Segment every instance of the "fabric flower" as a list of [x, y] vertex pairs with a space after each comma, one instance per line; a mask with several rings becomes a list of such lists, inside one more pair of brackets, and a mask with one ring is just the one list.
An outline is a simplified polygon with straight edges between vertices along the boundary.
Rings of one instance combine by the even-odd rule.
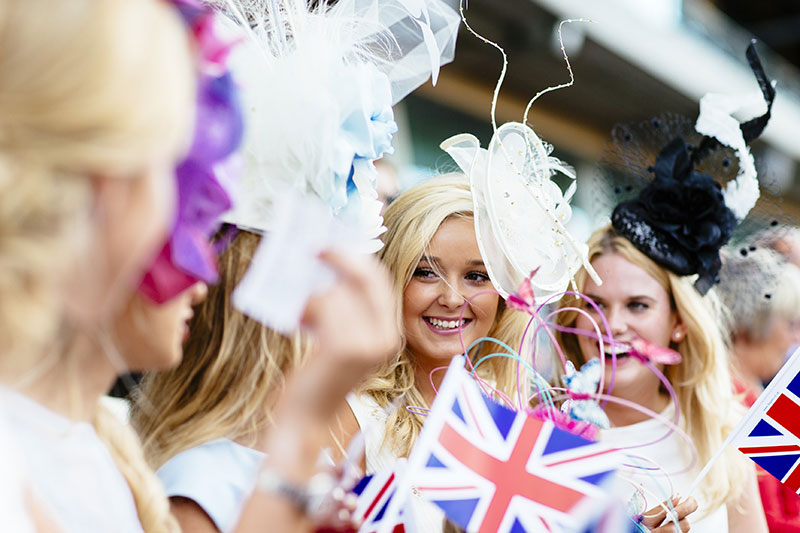
[[345, 69], [343, 76], [348, 80], [340, 94], [344, 98], [340, 133], [336, 141], [336, 150], [331, 161], [334, 177], [334, 188], [330, 200], [331, 205], [336, 209], [344, 208], [348, 203], [348, 187], [355, 183], [359, 191], [363, 193], [364, 189], [354, 177], [355, 172], [365, 173], [370, 179], [360, 181], [374, 189], [377, 178], [377, 171], [372, 162], [386, 154], [393, 154], [392, 136], [398, 130], [391, 105], [391, 87], [388, 77], [369, 64], [358, 64]]
[[652, 182], [643, 189], [637, 198], [619, 204], [612, 215], [612, 223], [617, 230], [658, 264], [680, 275], [700, 274], [695, 287], [703, 294], [714, 284], [721, 265], [719, 250], [730, 238], [737, 225], [736, 217], [726, 205], [721, 187], [712, 177], [694, 170], [690, 150], [682, 138], [676, 137], [660, 152], [652, 169], [655, 176]]
[[[169, 239], [140, 284], [140, 292], [159, 304], [167, 301], [198, 281], [214, 282], [217, 278], [216, 255], [209, 240], [218, 227], [221, 215], [230, 209], [232, 204], [229, 192], [220, 180], [223, 169], [231, 170], [231, 157], [241, 142], [243, 131], [243, 121], [234, 83], [230, 74], [224, 70], [224, 61], [230, 45], [225, 45], [213, 34], [213, 13], [191, 0], [175, 0], [176, 4], [196, 39], [201, 75], [198, 83], [197, 108], [193, 141], [188, 154], [176, 170], [178, 197], [177, 215]], [[209, 65], [215, 68], [203, 68]]]
[[527, 410], [528, 414], [540, 420], [549, 420], [557, 427], [568, 432], [586, 439], [595, 440], [598, 431], [598, 427], [586, 421], [578, 420], [559, 410], [538, 406], [536, 408]]

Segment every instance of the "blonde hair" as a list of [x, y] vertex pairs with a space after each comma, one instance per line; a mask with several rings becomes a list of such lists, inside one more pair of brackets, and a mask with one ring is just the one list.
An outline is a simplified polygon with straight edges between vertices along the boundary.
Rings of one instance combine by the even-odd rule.
[[[697, 292], [690, 277], [679, 276], [658, 265], [609, 226], [595, 231], [589, 240], [589, 260], [593, 261], [603, 254], [617, 254], [644, 270], [669, 293], [673, 307], [687, 330], [682, 343], [671, 345], [682, 354], [682, 363], [665, 367], [664, 372], [675, 390], [683, 417], [682, 424], [697, 449], [699, 465], [704, 465], [719, 448], [741, 418], [743, 410], [734, 397], [729, 366], [728, 348], [725, 343], [719, 314], [723, 312], [713, 289], [704, 297]], [[713, 466], [700, 490], [705, 503], [703, 513], [708, 513], [738, 496], [748, 476], [748, 461], [735, 450], [728, 449], [725, 457]], [[558, 333], [557, 337], [567, 357], [579, 367], [584, 361], [575, 335]], [[558, 314], [557, 322], [564, 326], [573, 326], [578, 314], [573, 311]], [[559, 307], [581, 307], [582, 302], [575, 297], [566, 297], [560, 302]], [[587, 274], [582, 268], [576, 275], [578, 293], [585, 287]]]
[[[154, 162], [173, 156], [188, 142], [195, 96], [193, 65], [187, 33], [176, 11], [162, 2], [121, 0], [53, 2], [49, 0], [14, 0], [0, 3], [0, 336], [3, 340], [3, 363], [10, 368], [14, 365], [30, 366], [33, 356], [50, 353], [62, 332], [65, 317], [62, 284], [72, 258], [79, 259], [90, 240], [93, 202], [91, 177], [98, 176], [138, 177]], [[99, 437], [105, 441], [132, 490], [145, 531], [177, 531], [154, 476], [137, 457], [137, 439], [120, 432], [104, 411], [97, 411], [95, 426]]]
[[144, 441], [145, 454], [151, 466], [157, 468], [182, 451], [218, 438], [242, 439], [253, 438], [271, 424], [268, 408], [280, 394], [286, 372], [302, 364], [311, 345], [299, 332], [287, 338], [233, 309], [230, 295], [245, 273], [258, 246], [261, 237], [241, 230], [234, 241], [220, 257], [220, 279], [216, 286], [210, 287], [207, 299], [201, 304], [191, 324], [191, 335], [185, 346], [183, 359], [178, 367], [169, 371], [148, 373], [143, 379], [132, 413], [132, 424]]
[[[396, 293], [401, 297], [430, 241], [443, 222], [452, 217], [473, 217], [473, 203], [467, 178], [460, 174], [448, 174], [427, 180], [400, 195], [384, 212], [384, 223], [388, 229], [382, 239], [385, 244], [379, 255], [391, 272]], [[426, 406], [425, 401], [415, 385], [414, 361], [407, 348], [403, 347], [399, 353], [363, 384], [359, 391], [362, 394], [369, 394], [383, 407], [389, 406], [396, 398], [403, 396], [403, 406]], [[421, 416], [402, 408], [393, 411], [385, 427], [393, 429], [384, 436], [384, 444], [400, 455], [407, 455], [414, 443], [424, 421]], [[520, 342], [528, 317], [505, 306], [500, 298], [496, 321], [487, 335], [504, 342], [516, 350]], [[509, 395], [516, 393], [516, 378], [514, 361], [503, 356], [487, 360], [478, 369], [478, 374], [489, 381], [499, 390]], [[495, 343], [485, 342], [470, 356], [474, 363], [487, 354], [506, 351]]]
[[193, 112], [194, 86], [187, 36], [176, 13], [161, 2], [124, 0], [53, 2], [46, 0], [19, 0], [0, 3], [0, 223], [0, 338], [4, 339], [4, 354], [24, 358], [50, 344], [60, 325], [59, 266], [65, 257], [77, 257], [88, 239], [92, 206], [90, 176], [98, 175], [134, 176], [142, 173], [153, 160], [174, 152], [186, 142]]

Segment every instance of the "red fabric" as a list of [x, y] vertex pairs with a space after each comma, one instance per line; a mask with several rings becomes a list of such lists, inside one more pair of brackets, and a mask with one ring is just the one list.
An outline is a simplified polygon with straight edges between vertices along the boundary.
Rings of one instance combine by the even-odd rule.
[[[756, 464], [759, 490], [770, 533], [800, 533], [800, 496]], [[742, 401], [747, 407], [751, 407], [758, 397], [757, 393], [743, 382], [733, 379], [733, 386], [736, 394], [744, 394]]]

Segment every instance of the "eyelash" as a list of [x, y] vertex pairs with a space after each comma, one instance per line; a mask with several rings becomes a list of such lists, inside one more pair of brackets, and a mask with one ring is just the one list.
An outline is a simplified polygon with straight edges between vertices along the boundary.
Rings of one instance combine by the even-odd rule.
[[487, 273], [482, 272], [478, 271], [472, 271], [467, 274], [467, 280], [479, 283], [484, 283], [489, 281], [490, 279]]
[[[478, 271], [471, 271], [464, 276], [469, 281], [475, 283], [487, 283], [490, 279], [487, 273]], [[436, 272], [431, 269], [425, 268], [416, 268], [412, 277], [428, 280], [434, 279], [438, 276]]]
[[[651, 307], [649, 305], [643, 302], [631, 302], [627, 304], [628, 308], [635, 312], [645, 311]], [[594, 307], [588, 302], [584, 302], [584, 308], [589, 311], [594, 311]], [[597, 306], [600, 310], [605, 310], [605, 305], [600, 302], [596, 302]]]
[[[594, 312], [596, 310], [595, 309], [590, 302], [586, 301], [584, 304], [584, 308], [590, 312]], [[595, 302], [595, 303], [600, 310], [603, 310], [605, 307], [603, 303], [599, 302]]]
[[437, 276], [433, 270], [424, 268], [416, 268], [413, 274], [414, 277], [425, 279], [432, 279]]

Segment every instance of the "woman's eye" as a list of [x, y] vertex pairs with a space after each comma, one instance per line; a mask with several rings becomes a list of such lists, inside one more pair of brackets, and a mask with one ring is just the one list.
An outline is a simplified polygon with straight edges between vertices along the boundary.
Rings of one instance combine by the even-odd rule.
[[590, 312], [594, 312], [598, 309], [602, 311], [606, 308], [605, 307], [603, 303], [599, 302], [594, 302], [597, 307], [593, 306], [591, 302], [585, 301], [584, 304], [584, 308]]
[[427, 268], [416, 268], [413, 274], [414, 278], [427, 279], [433, 279], [436, 277], [436, 273], [432, 270]]
[[633, 311], [643, 311], [649, 309], [649, 305], [645, 303], [641, 302], [630, 302], [628, 305], [629, 309]]
[[487, 273], [476, 271], [472, 271], [474, 272], [469, 272], [466, 276], [467, 281], [480, 282], [480, 283], [489, 281], [490, 279]]

